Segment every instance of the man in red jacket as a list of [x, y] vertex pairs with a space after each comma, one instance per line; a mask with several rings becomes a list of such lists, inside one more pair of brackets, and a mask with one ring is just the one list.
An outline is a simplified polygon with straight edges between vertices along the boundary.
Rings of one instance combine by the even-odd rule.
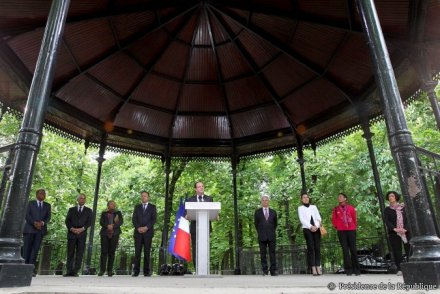
[[338, 193], [338, 199], [339, 205], [334, 208], [332, 212], [332, 223], [334, 227], [337, 231], [339, 240], [342, 247], [344, 259], [344, 269], [346, 274], [350, 277], [353, 273], [357, 276], [360, 275], [360, 268], [359, 263], [357, 258], [356, 239], [356, 229], [357, 225], [356, 212], [355, 208], [347, 203], [347, 196], [343, 193]]

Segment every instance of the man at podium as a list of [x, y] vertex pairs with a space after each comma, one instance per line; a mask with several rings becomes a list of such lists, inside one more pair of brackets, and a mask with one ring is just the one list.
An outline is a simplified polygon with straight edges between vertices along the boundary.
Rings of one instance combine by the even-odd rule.
[[[204, 184], [200, 181], [199, 181], [194, 184], [195, 191], [195, 195], [194, 195], [186, 200], [186, 202], [213, 202], [213, 198], [209, 196], [204, 194]], [[196, 239], [197, 241], [196, 234], [196, 221], [192, 219], [190, 226], [191, 241], [192, 253], [192, 258], [194, 263], [194, 267], [196, 267]]]

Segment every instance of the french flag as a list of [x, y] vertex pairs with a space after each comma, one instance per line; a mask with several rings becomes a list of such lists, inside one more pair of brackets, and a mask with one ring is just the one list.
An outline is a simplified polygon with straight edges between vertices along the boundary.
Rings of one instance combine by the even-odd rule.
[[174, 255], [177, 258], [181, 260], [186, 260], [187, 262], [191, 261], [190, 241], [190, 237], [189, 222], [184, 216], [185, 212], [185, 207], [183, 201], [181, 197], [178, 212], [177, 210], [174, 226], [170, 237], [168, 250], [170, 254]]

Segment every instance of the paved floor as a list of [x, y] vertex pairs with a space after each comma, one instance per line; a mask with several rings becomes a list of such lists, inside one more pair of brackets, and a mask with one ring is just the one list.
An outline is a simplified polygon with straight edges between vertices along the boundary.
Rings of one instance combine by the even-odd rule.
[[34, 294], [51, 293], [55, 294], [68, 293], [80, 293], [135, 294], [139, 293], [164, 294], [185, 294], [189, 293], [224, 294], [236, 294], [241, 293], [258, 294], [263, 293], [267, 294], [278, 293], [288, 294], [293, 293], [328, 293], [409, 293], [413, 294], [426, 293], [440, 293], [440, 290], [432, 290], [428, 292], [423, 290], [405, 289], [402, 277], [394, 275], [376, 275], [372, 274], [357, 276], [350, 276], [331, 274], [316, 277], [309, 275], [286, 275], [274, 277], [268, 276], [216, 276], [200, 277], [187, 275], [183, 276], [160, 276], [144, 277], [116, 276], [110, 277], [84, 276], [76, 277], [48, 276], [38, 276], [33, 279], [30, 287], [12, 288], [0, 288], [0, 293], [11, 294]]

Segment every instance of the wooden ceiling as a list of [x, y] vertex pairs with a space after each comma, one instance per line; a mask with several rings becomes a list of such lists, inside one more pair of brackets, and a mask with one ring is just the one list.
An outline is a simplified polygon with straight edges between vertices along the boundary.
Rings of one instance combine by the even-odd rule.
[[[103, 133], [107, 133], [107, 144], [112, 147], [156, 155], [225, 157], [240, 156], [296, 147], [300, 144], [315, 146], [348, 132], [359, 125], [359, 111], [364, 111], [371, 119], [382, 114], [373, 74], [373, 67], [355, 3], [350, 0], [231, 0], [227, 1], [157, 0], [72, 0], [62, 41], [57, 58], [57, 64], [46, 123], [92, 143], [99, 143]], [[379, 0], [375, 2], [402, 97], [407, 100], [422, 86], [417, 69], [419, 62], [416, 52], [423, 45], [430, 61], [430, 74], [438, 73], [440, 68], [440, 5], [438, 1], [401, 1]], [[24, 110], [51, 3], [45, 0], [2, 0], [0, 6], [0, 100], [3, 105], [19, 111]]]

